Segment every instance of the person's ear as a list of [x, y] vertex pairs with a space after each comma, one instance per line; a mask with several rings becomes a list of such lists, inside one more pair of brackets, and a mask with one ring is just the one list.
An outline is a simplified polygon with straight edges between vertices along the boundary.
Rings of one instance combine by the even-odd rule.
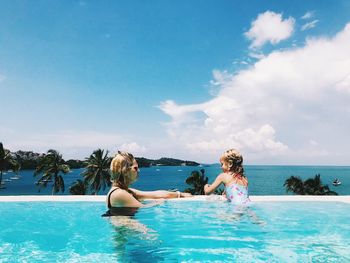
[[233, 164], [233, 161], [232, 160], [228, 160], [227, 163], [229, 168], [232, 168]]

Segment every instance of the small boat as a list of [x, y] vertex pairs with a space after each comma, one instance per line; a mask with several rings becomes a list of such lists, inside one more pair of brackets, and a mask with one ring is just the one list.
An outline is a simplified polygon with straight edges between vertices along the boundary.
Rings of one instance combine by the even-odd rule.
[[43, 184], [41, 185], [48, 183], [48, 182], [52, 182], [52, 180], [50, 179], [46, 179], [42, 180], [40, 182], [40, 180], [36, 182], [35, 181], [35, 185], [40, 185]]
[[52, 180], [50, 179], [46, 179], [42, 180], [42, 182], [47, 183], [48, 182], [52, 182]]
[[20, 176], [13, 176], [11, 177], [10, 178], [10, 179], [15, 180], [17, 180], [21, 178]]
[[337, 186], [341, 185], [341, 181], [339, 179], [335, 179], [332, 184], [335, 186]]

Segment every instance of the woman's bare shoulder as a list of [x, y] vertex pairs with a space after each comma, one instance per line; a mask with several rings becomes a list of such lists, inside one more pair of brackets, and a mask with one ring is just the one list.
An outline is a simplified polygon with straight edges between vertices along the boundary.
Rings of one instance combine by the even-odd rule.
[[110, 196], [111, 202], [127, 200], [128, 199], [133, 196], [129, 193], [129, 192], [123, 189], [120, 188], [112, 192]]

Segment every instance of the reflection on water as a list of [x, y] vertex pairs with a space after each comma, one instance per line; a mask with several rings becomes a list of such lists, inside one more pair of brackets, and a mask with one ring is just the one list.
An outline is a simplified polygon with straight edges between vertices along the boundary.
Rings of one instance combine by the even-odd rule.
[[160, 246], [161, 242], [158, 238], [158, 234], [154, 230], [149, 228], [134, 218], [126, 216], [113, 216], [109, 218], [110, 222], [114, 227], [113, 238], [116, 254], [118, 259], [123, 262], [154, 262], [163, 261], [164, 259], [162, 256], [157, 254], [158, 249]]
[[189, 201], [185, 202], [167, 201], [163, 205], [139, 209], [134, 218], [126, 217], [100, 217], [105, 210], [105, 203], [72, 202], [32, 202], [26, 203], [0, 202], [0, 262], [44, 262], [115, 262], [350, 262], [350, 221], [349, 204], [337, 202], [266, 202], [254, 203], [249, 207], [235, 207], [216, 198], [216, 202], [204, 201]]
[[219, 210], [217, 214], [217, 218], [222, 219], [227, 221], [227, 223], [232, 223], [241, 221], [259, 225], [264, 226], [266, 223], [262, 218], [258, 217], [254, 210], [251, 206], [243, 205], [242, 206], [238, 205], [232, 205], [228, 202], [225, 207], [225, 209]]

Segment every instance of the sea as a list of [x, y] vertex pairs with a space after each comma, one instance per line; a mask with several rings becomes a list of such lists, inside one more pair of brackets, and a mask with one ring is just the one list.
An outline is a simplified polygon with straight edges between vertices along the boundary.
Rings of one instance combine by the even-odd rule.
[[[331, 190], [335, 191], [340, 195], [350, 195], [350, 166], [296, 166], [274, 165], [246, 165], [244, 169], [249, 182], [249, 195], [289, 195], [293, 193], [287, 193], [283, 185], [286, 179], [293, 175], [298, 176], [304, 180], [313, 177], [317, 174], [321, 175], [322, 184], [327, 184]], [[178, 190], [182, 191], [190, 186], [185, 183], [186, 178], [189, 177], [192, 171], [205, 170], [205, 174], [209, 179], [210, 184], [221, 171], [219, 164], [203, 165], [195, 167], [191, 166], [154, 166], [147, 168], [140, 168], [139, 180], [133, 184], [131, 187], [142, 190]], [[4, 185], [4, 189], [0, 189], [0, 195], [50, 195], [52, 191], [52, 183], [48, 183], [46, 188], [39, 189], [36, 183], [39, 178], [33, 176], [34, 170], [24, 170], [20, 172], [20, 178], [15, 180], [13, 172], [5, 172], [3, 176]], [[83, 179], [81, 174], [85, 169], [73, 169], [70, 173], [63, 175], [65, 183], [65, 191], [58, 195], [70, 195], [69, 188], [77, 179]], [[336, 177], [343, 183], [338, 186], [333, 186], [332, 183]], [[98, 194], [103, 195], [109, 191], [108, 187], [100, 190]]]

